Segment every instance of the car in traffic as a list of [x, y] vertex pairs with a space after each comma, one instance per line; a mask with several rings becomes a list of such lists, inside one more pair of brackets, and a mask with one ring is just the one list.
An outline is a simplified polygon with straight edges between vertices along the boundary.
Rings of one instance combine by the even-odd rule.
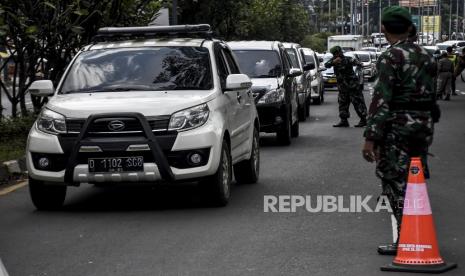
[[[323, 79], [325, 88], [329, 88], [336, 87], [337, 85], [337, 81], [336, 76], [334, 72], [334, 67], [329, 67], [331, 68], [326, 68], [326, 69], [323, 73]], [[362, 67], [358, 66], [353, 66], [353, 69], [357, 77], [360, 89], [363, 90], [364, 86], [364, 76]], [[323, 65], [333, 57], [334, 56], [330, 53], [326, 53], [323, 58]], [[348, 56], [356, 59], [359, 60], [357, 56], [349, 52], [348, 53], [344, 53], [344, 55]]]
[[371, 41], [375, 47], [383, 47], [389, 44], [388, 43], [388, 42], [384, 34], [385, 33], [372, 33], [371, 36]]
[[230, 49], [225, 42], [211, 38], [210, 25], [177, 26], [104, 28], [99, 30], [94, 43], [82, 48], [70, 63], [56, 88], [50, 80], [39, 80], [31, 84], [29, 91], [32, 95], [50, 98], [29, 133], [26, 154], [31, 200], [38, 209], [57, 209], [63, 204], [68, 186], [91, 184], [107, 185], [140, 183], [151, 185], [160, 182], [169, 184], [177, 182], [194, 181], [199, 182], [212, 202], [220, 206], [228, 204], [233, 173], [238, 183], [256, 183], [259, 176], [259, 121], [251, 90], [252, 82], [248, 76], [240, 73], [238, 65]]
[[283, 43], [284, 46], [290, 58], [293, 67], [301, 70], [303, 74], [300, 76], [296, 77], [297, 87], [298, 92], [299, 96], [299, 121], [305, 121], [308, 116], [309, 118], [310, 112], [311, 95], [311, 91], [310, 83], [306, 81], [306, 77], [310, 70], [309, 66], [305, 64], [301, 50], [301, 45], [294, 43]]
[[376, 77], [376, 64], [371, 55], [370, 52], [364, 51], [353, 51], [355, 52], [351, 52], [345, 53], [350, 55], [351, 54], [357, 57], [360, 62], [361, 62], [363, 66], [362, 71], [363, 69], [363, 76], [369, 80], [371, 80]]
[[380, 48], [374, 47], [364, 47], [359, 50], [361, 51], [367, 51], [375, 54], [376, 60], [377, 60], [382, 53], [379, 49]]
[[321, 64], [317, 55], [312, 49], [306, 48], [301, 48], [301, 52], [304, 59], [305, 65], [314, 65], [315, 69], [309, 70], [306, 74], [306, 78], [309, 83], [308, 87], [311, 87], [311, 98], [313, 103], [318, 105], [324, 102], [324, 84], [322, 72], [327, 69]]
[[[450, 40], [446, 41], [440, 44], [444, 44], [448, 46], [457, 47], [464, 47], [465, 45], [465, 41], [463, 40]], [[438, 45], [437, 43], [436, 45]]]
[[291, 138], [299, 136], [298, 98], [297, 80], [302, 74], [301, 70], [292, 66], [291, 60], [287, 52], [282, 43], [275, 41], [233, 41], [228, 43], [237, 59], [241, 72], [249, 76], [252, 82], [252, 91], [258, 112], [260, 123], [260, 132], [275, 133], [279, 143], [283, 145], [289, 145], [291, 142]]

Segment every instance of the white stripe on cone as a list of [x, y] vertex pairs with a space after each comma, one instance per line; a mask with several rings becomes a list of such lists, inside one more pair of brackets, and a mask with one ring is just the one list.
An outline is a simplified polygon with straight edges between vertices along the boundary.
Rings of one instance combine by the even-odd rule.
[[7, 273], [6, 269], [3, 264], [0, 258], [0, 276], [8, 276], [8, 271]]

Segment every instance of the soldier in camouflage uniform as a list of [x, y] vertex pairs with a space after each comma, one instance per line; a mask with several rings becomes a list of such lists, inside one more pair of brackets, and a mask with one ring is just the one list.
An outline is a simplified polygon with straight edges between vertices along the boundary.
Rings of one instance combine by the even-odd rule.
[[[436, 103], [436, 96], [434, 79], [436, 75], [436, 64], [434, 58], [429, 55], [425, 49], [408, 40], [409, 32], [412, 27], [412, 19], [407, 9], [397, 6], [391, 6], [384, 10], [382, 16], [383, 31], [392, 46], [382, 54], [378, 60], [377, 67], [379, 74], [374, 86], [373, 98], [369, 109], [368, 124], [364, 133], [366, 141], [362, 152], [365, 159], [370, 162], [377, 161], [376, 173], [382, 182], [382, 194], [388, 198], [400, 231], [403, 204], [410, 161], [411, 157], [420, 156], [425, 169], [425, 176], [428, 176], [427, 161], [428, 147], [432, 143], [433, 131], [433, 120], [438, 121], [439, 109]], [[380, 246], [377, 251], [381, 254], [390, 254], [395, 255], [397, 250], [397, 243]]]
[[336, 75], [339, 93], [338, 97], [340, 122], [333, 127], [349, 127], [348, 117], [350, 117], [349, 109], [351, 101], [361, 121], [354, 127], [362, 127], [366, 126], [367, 109], [365, 103], [361, 87], [360, 87], [358, 78], [353, 70], [353, 66], [363, 66], [358, 60], [350, 57], [344, 56], [341, 47], [336, 46], [330, 49], [330, 51], [333, 56], [329, 61], [324, 64], [326, 68], [334, 67], [334, 71]]

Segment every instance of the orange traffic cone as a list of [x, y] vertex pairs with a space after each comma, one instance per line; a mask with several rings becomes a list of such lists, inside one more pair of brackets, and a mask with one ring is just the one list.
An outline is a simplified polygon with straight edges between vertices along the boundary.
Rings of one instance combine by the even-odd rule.
[[456, 263], [447, 263], [440, 257], [430, 204], [423, 172], [423, 167], [420, 158], [414, 156], [411, 161], [406, 192], [404, 202], [403, 214], [399, 241], [397, 255], [392, 263], [386, 266], [381, 267], [381, 271], [421, 272], [426, 273], [440, 273], [457, 267]]

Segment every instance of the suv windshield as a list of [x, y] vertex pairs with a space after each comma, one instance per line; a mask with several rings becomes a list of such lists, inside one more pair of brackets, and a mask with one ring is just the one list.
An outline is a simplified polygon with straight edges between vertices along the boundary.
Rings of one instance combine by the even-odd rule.
[[247, 74], [251, 78], [269, 78], [278, 77], [281, 73], [281, 65], [279, 56], [277, 52], [270, 50], [234, 50], [235, 55], [242, 73]]
[[367, 54], [358, 54], [359, 58], [361, 62], [370, 62], [371, 60], [369, 55]]
[[60, 93], [99, 92], [126, 91], [186, 90], [207, 90], [213, 88], [210, 61], [208, 49], [201, 47], [144, 47], [142, 48], [125, 48], [94, 50], [83, 52], [79, 55], [70, 69], [64, 81]]

